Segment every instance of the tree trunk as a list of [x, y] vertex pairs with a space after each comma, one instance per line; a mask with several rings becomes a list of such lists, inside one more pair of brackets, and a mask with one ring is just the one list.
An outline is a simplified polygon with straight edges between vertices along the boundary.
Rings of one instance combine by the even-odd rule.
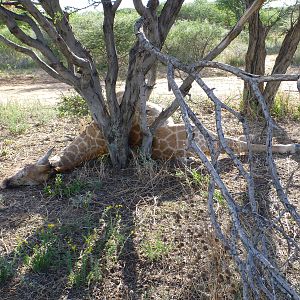
[[[293, 57], [297, 49], [300, 39], [300, 14], [297, 21], [288, 31], [284, 39], [277, 57], [272, 71], [272, 75], [277, 74], [284, 74], [287, 70], [291, 63]], [[273, 106], [275, 97], [279, 88], [281, 81], [272, 81], [267, 83], [263, 94], [269, 107], [271, 108]]]
[[[267, 33], [267, 29], [262, 23], [260, 19], [259, 11], [254, 13], [249, 20], [249, 40], [248, 49], [246, 55], [246, 62], [245, 71], [254, 74], [260, 75], [264, 75], [265, 71], [266, 49], [265, 45], [265, 41]], [[248, 114], [252, 112], [253, 108], [255, 109], [257, 106], [257, 102], [254, 95], [251, 90], [249, 85], [246, 83], [244, 84], [243, 101], [243, 108], [244, 112]], [[247, 0], [247, 9], [255, 0]], [[263, 91], [264, 86], [262, 82], [259, 87]]]
[[117, 124], [111, 125], [111, 130], [106, 134], [105, 134], [107, 141], [107, 145], [111, 161], [113, 166], [117, 168], [124, 168], [127, 166], [128, 160], [129, 150], [128, 137], [128, 133], [125, 127], [120, 125], [122, 124], [121, 123]]

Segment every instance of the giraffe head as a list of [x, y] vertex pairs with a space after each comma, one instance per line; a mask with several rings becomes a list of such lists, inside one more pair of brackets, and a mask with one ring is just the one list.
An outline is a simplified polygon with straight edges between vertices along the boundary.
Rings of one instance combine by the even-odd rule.
[[46, 181], [50, 177], [54, 170], [52, 166], [49, 161], [49, 158], [52, 153], [53, 149], [52, 147], [48, 152], [35, 163], [26, 165], [22, 169], [18, 170], [15, 174], [7, 178], [5, 178], [1, 184], [1, 189], [11, 188], [21, 186], [31, 186], [40, 184]]

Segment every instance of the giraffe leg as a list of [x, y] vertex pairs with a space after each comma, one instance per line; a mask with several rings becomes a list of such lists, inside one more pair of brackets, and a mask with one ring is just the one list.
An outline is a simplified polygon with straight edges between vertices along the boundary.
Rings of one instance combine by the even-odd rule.
[[[284, 154], [288, 153], [293, 154], [299, 152], [300, 152], [300, 148], [299, 144], [276, 144], [272, 145], [272, 152], [275, 153], [279, 153]], [[248, 147], [246, 142], [231, 138], [226, 138], [226, 140], [230, 148], [234, 150], [239, 153], [247, 153], [248, 151]], [[265, 152], [266, 150], [266, 145], [262, 144], [250, 144], [251, 149], [254, 153], [258, 153]]]

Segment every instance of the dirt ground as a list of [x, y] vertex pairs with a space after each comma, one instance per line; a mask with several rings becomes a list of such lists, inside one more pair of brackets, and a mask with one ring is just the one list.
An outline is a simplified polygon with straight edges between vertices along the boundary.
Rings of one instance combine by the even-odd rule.
[[[87, 164], [62, 177], [62, 185], [53, 179], [46, 186], [0, 191], [0, 256], [10, 262], [14, 271], [4, 283], [0, 283], [0, 299], [6, 300], [29, 299], [214, 299], [241, 299], [241, 288], [239, 278], [229, 254], [214, 235], [207, 210], [207, 187], [205, 181], [206, 171], [198, 166], [199, 177], [194, 177], [192, 168], [178, 168], [170, 162], [152, 162], [148, 164], [133, 161], [128, 169], [117, 172], [111, 169], [104, 158]], [[54, 145], [56, 154], [79, 132], [78, 120], [73, 118], [63, 119], [58, 118], [41, 125], [33, 125], [22, 135], [13, 136], [4, 130], [0, 133], [0, 143], [5, 144], [5, 155], [0, 156], [0, 179], [12, 173], [14, 169], [35, 160]], [[71, 93], [70, 87], [52, 80], [43, 73], [38, 72], [27, 77], [0, 77], [0, 102], [38, 100], [43, 104], [56, 104], [61, 93]], [[300, 155], [275, 155], [275, 160], [283, 185], [287, 191], [291, 201], [300, 211]], [[206, 78], [209, 84], [227, 100], [240, 95], [242, 86], [239, 80], [229, 77]], [[35, 271], [32, 261], [40, 249], [45, 246], [43, 237], [45, 233], [55, 236], [55, 250], [48, 268]], [[278, 122], [279, 128], [274, 141], [282, 143], [300, 143], [299, 121], [285, 120]], [[275, 192], [265, 171], [267, 166], [263, 158], [255, 156], [257, 171], [257, 181], [262, 199], [275, 199]], [[243, 192], [243, 183], [238, 172], [227, 159], [222, 162], [222, 177], [232, 193]], [[298, 259], [292, 266], [285, 266], [284, 271], [294, 286], [300, 289], [300, 268]], [[236, 121], [225, 115], [228, 134], [234, 136], [240, 134], [241, 130]], [[166, 82], [160, 79], [153, 95], [162, 98], [169, 95]], [[78, 285], [69, 278], [78, 268], [91, 275], [86, 282], [82, 273]], [[208, 126], [213, 128], [213, 117], [211, 109], [206, 109], [202, 115]], [[217, 209], [218, 217], [226, 219], [229, 210], [220, 202]], [[283, 91], [296, 95], [294, 84], [282, 86]], [[269, 206], [272, 213], [283, 209], [273, 201]], [[290, 228], [296, 238], [300, 236], [299, 228]], [[231, 226], [225, 221], [222, 227], [229, 232]], [[241, 159], [247, 163], [247, 156]], [[193, 93], [198, 91], [195, 87]]]
[[[33, 101], [37, 100], [44, 104], [56, 104], [59, 100], [62, 94], [73, 93], [73, 88], [50, 77], [43, 70], [37, 70], [27, 75], [17, 75], [13, 76], [9, 75], [0, 75], [0, 103], [5, 103], [8, 101]], [[217, 96], [224, 100], [228, 101], [241, 97], [243, 86], [242, 80], [219, 71], [212, 70], [208, 72], [204, 73], [204, 80], [209, 87], [213, 88]], [[167, 97], [172, 95], [168, 88], [167, 79], [159, 79], [153, 91], [153, 97]], [[296, 82], [283, 82], [281, 85], [280, 90], [293, 98], [298, 98], [299, 95]], [[268, 55], [266, 63], [266, 74], [271, 73], [272, 67], [275, 61], [276, 55]], [[190, 94], [204, 96], [203, 90], [194, 83]], [[294, 67], [288, 70], [288, 74], [299, 74], [300, 68]], [[120, 85], [118, 89], [122, 90], [122, 85]]]

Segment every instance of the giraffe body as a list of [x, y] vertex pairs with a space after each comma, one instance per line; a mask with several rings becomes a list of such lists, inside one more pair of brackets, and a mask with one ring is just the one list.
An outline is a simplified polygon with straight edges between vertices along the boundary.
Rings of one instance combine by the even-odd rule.
[[[2, 188], [15, 187], [22, 185], [34, 185], [44, 183], [54, 173], [68, 171], [73, 169], [84, 162], [98, 157], [109, 152], [108, 151], [103, 133], [96, 123], [90, 123], [79, 136], [64, 149], [61, 154], [51, 158], [52, 149], [42, 158], [37, 163], [27, 165], [12, 176], [5, 179], [1, 185]], [[187, 148], [187, 138], [184, 124], [174, 124], [173, 119], [169, 118], [162, 127], [158, 128], [153, 139], [152, 152], [153, 159], [183, 158], [193, 155]], [[139, 124], [139, 116], [135, 115], [132, 128], [129, 137], [129, 143], [132, 148], [141, 144], [142, 136]], [[246, 142], [238, 139], [230, 138], [226, 138], [227, 145], [238, 153], [243, 153], [248, 151], [248, 147]], [[293, 144], [285, 145], [277, 144], [272, 146], [273, 153], [291, 153], [300, 152], [300, 144]], [[154, 120], [162, 110], [159, 105], [147, 102], [147, 122], [150, 126]], [[208, 153], [208, 148], [204, 137], [198, 130], [194, 130], [194, 138], [203, 152]], [[261, 144], [251, 144], [250, 146], [253, 152], [265, 152], [266, 146]], [[219, 142], [216, 134], [210, 132], [215, 141], [215, 146], [218, 147]]]

